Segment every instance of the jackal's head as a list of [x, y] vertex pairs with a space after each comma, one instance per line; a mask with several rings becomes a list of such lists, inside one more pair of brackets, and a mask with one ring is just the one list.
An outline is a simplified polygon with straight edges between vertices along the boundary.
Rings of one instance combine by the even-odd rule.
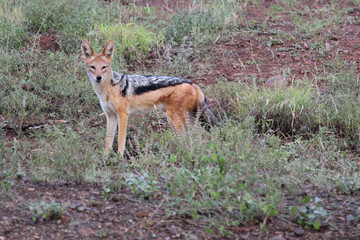
[[102, 50], [99, 54], [95, 54], [94, 50], [88, 40], [83, 39], [81, 47], [82, 51], [82, 55], [84, 59], [86, 67], [87, 74], [91, 81], [95, 82], [100, 83], [107, 78], [107, 76], [112, 74], [111, 64], [111, 60], [114, 52], [114, 43], [111, 39], [107, 44]]

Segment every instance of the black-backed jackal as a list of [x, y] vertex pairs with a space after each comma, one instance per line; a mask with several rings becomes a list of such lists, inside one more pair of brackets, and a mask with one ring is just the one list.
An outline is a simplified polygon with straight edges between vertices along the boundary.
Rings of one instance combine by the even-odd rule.
[[185, 128], [185, 123], [190, 114], [196, 113], [199, 110], [202, 115], [202, 119], [212, 126], [218, 123], [218, 118], [209, 107], [206, 101], [204, 94], [198, 86], [181, 78], [165, 76], [151, 76], [129, 75], [118, 73], [112, 70], [111, 65], [111, 61], [114, 51], [114, 43], [111, 39], [100, 53], [96, 54], [88, 41], [83, 39], [81, 47], [83, 56], [85, 63], [87, 76], [90, 81], [92, 86], [100, 101], [101, 106], [106, 116], [107, 122], [107, 131], [105, 141], [105, 149], [104, 154], [107, 155], [112, 147], [115, 132], [117, 124], [119, 123], [118, 141], [118, 152], [123, 155], [125, 148], [126, 132], [128, 119], [128, 115], [133, 112], [139, 111], [150, 110], [155, 107], [165, 107], [168, 118], [177, 133], [181, 133]]

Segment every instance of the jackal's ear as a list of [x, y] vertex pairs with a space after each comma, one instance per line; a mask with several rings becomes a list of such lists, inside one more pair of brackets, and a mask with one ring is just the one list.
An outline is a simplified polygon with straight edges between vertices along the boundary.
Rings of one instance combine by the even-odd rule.
[[114, 44], [113, 40], [110, 40], [104, 48], [102, 49], [101, 54], [102, 55], [106, 58], [110, 60], [113, 56], [114, 50]]
[[88, 40], [84, 38], [81, 45], [82, 52], [83, 58], [84, 56], [84, 60], [88, 60], [89, 59], [93, 56], [95, 55], [94, 49], [93, 49], [91, 45], [88, 41]]

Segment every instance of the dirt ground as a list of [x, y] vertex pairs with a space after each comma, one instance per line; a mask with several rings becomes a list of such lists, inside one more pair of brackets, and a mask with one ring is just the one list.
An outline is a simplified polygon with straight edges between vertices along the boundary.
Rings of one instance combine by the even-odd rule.
[[[205, 233], [200, 221], [194, 222], [190, 219], [179, 218], [164, 212], [166, 200], [161, 193], [155, 198], [140, 201], [138, 196], [134, 196], [129, 189], [123, 189], [109, 199], [104, 198], [101, 186], [90, 184], [83, 185], [34, 183], [25, 178], [17, 180], [16, 185], [12, 186], [10, 197], [0, 196], [0, 240], [11, 239], [185, 239], [223, 239], [217, 233], [211, 234]], [[256, 84], [262, 84], [271, 77], [282, 75], [289, 69], [288, 84], [295, 79], [332, 72], [330, 62], [338, 59], [352, 63], [360, 70], [360, 8], [349, 1], [340, 1], [339, 6], [345, 9], [351, 9], [346, 14], [358, 19], [352, 23], [348, 22], [331, 26], [327, 26], [316, 32], [316, 36], [301, 35], [293, 36], [293, 25], [288, 24], [290, 15], [283, 11], [278, 19], [274, 19], [265, 13], [275, 4], [276, 0], [265, 0], [258, 5], [246, 4], [244, 27], [252, 24], [256, 31], [245, 34], [237, 34], [225, 41], [218, 41], [206, 50], [212, 53], [212, 68], [204, 74], [189, 80], [206, 85], [215, 83], [218, 79], [223, 78], [233, 81], [247, 81], [251, 83], [253, 77], [263, 79]], [[319, 231], [303, 229], [288, 216], [277, 216], [267, 220], [265, 230], [261, 230], [259, 222], [254, 222], [247, 226], [240, 226], [227, 229], [233, 234], [227, 239], [360, 239], [360, 228], [355, 220], [353, 203], [359, 201], [359, 191], [351, 195], [339, 195], [331, 198], [324, 193], [323, 199], [327, 199], [327, 209], [339, 208], [338, 215], [332, 215]], [[27, 209], [27, 204], [34, 201], [59, 202], [64, 204], [67, 213], [60, 218], [37, 223], [32, 222], [32, 213]], [[171, 12], [181, 8], [192, 8], [192, 1], [171, 0], [167, 1], [155, 0], [151, 1], [137, 1], [138, 5], [151, 6]], [[37, 43], [42, 50], [58, 51], [59, 47], [52, 34], [39, 37]], [[298, 196], [283, 196], [284, 200], [280, 209], [287, 209], [294, 204]], [[327, 4], [331, 1], [316, 1], [310, 0], [303, 3], [311, 9]], [[288, 36], [275, 39], [280, 30]], [[317, 42], [323, 43], [324, 50], [317, 46]], [[266, 21], [267, 27], [262, 30], [262, 25]], [[324, 84], [319, 80], [319, 85]]]
[[[303, 229], [286, 216], [279, 215], [266, 221], [266, 231], [262, 231], [259, 226], [260, 222], [254, 222], [247, 226], [241, 226], [229, 228], [233, 235], [222, 238], [218, 236], [205, 233], [201, 224], [201, 220], [195, 223], [190, 219], [179, 218], [175, 216], [168, 216], [164, 208], [165, 200], [160, 193], [156, 198], [141, 201], [131, 193], [130, 189], [125, 189], [112, 196], [110, 200], [105, 199], [100, 187], [92, 184], [82, 185], [56, 184], [36, 184], [24, 179], [18, 181], [16, 185], [11, 188], [11, 198], [1, 199], [0, 212], [0, 239], [96, 239], [100, 238], [107, 239], [273, 239], [359, 239], [360, 231], [353, 215], [352, 203], [356, 202], [359, 195], [349, 196], [327, 197], [328, 209], [341, 208], [338, 215], [330, 217], [327, 222], [323, 224], [320, 231]], [[66, 214], [59, 219], [52, 219], [35, 223], [32, 219], [33, 214], [27, 208], [27, 203], [43, 201], [49, 203], [54, 201], [66, 205]], [[296, 201], [294, 196], [290, 197], [284, 196], [283, 204], [279, 209], [286, 209]], [[327, 198], [324, 193], [323, 199]]]

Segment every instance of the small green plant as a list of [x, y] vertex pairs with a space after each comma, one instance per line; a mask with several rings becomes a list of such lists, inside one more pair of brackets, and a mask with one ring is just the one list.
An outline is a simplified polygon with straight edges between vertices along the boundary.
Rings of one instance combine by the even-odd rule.
[[102, 191], [102, 196], [107, 199], [109, 199], [111, 194], [111, 189], [109, 187], [105, 186], [103, 186]]
[[42, 201], [41, 202], [37, 202], [33, 203], [30, 204], [29, 209], [31, 211], [32, 215], [32, 219], [34, 223], [46, 221], [54, 219], [59, 219], [65, 214], [64, 205], [59, 203], [54, 202], [50, 203], [46, 203]]
[[352, 194], [360, 189], [360, 187], [358, 179], [349, 177], [342, 177], [338, 185], [338, 191], [345, 194]]
[[135, 174], [130, 174], [125, 180], [125, 184], [130, 187], [131, 187], [133, 194], [139, 194], [143, 197], [146, 198], [150, 197], [153, 193], [159, 189], [158, 182], [154, 177], [150, 176], [146, 173], [144, 173], [144, 174], [140, 176], [136, 176]]
[[312, 226], [315, 230], [319, 230], [321, 226], [321, 221], [323, 221], [325, 216], [327, 216], [327, 212], [323, 207], [323, 202], [320, 198], [316, 197], [314, 199], [310, 196], [308, 196], [304, 198], [299, 198], [298, 200], [301, 205], [300, 207], [296, 207], [292, 206], [290, 210], [293, 215], [295, 215], [295, 219], [298, 223], [302, 225], [307, 229], [311, 228]]
[[7, 194], [9, 191], [11, 187], [12, 183], [11, 181], [5, 179], [1, 180], [0, 178], [0, 190], [2, 195], [7, 195]]

